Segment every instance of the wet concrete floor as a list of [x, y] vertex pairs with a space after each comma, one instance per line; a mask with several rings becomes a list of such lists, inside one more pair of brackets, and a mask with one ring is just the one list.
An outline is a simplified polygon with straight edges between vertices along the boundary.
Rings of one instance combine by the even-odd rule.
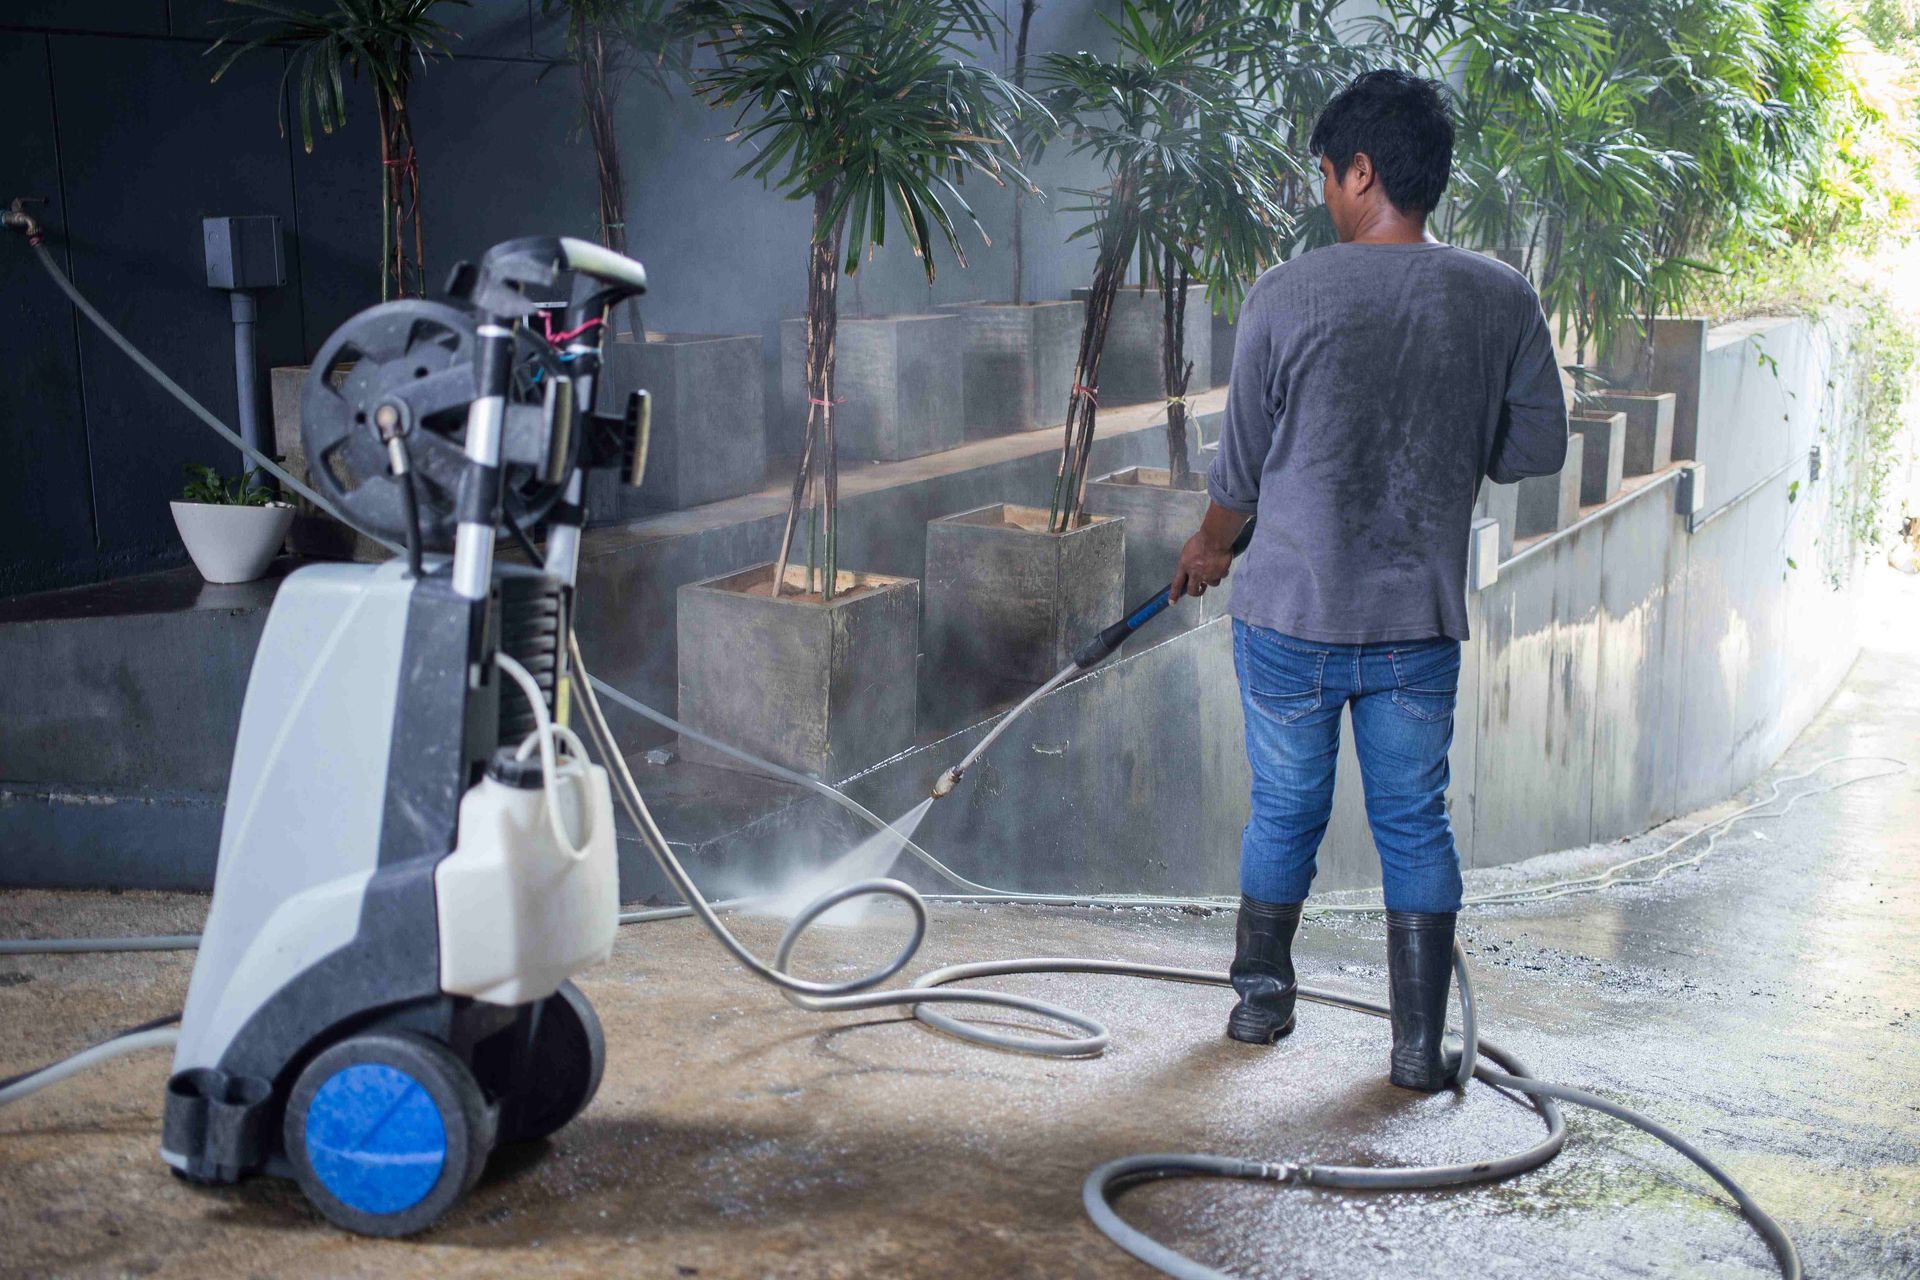
[[[645, 1277], [1148, 1276], [1082, 1217], [1080, 1181], [1097, 1163], [1128, 1152], [1200, 1150], [1277, 1159], [1384, 1164], [1462, 1160], [1528, 1145], [1541, 1130], [1532, 1112], [1480, 1085], [1463, 1095], [1415, 1096], [1385, 1084], [1385, 1023], [1306, 1005], [1296, 1033], [1270, 1052], [1224, 1042], [1225, 992], [1126, 979], [1038, 977], [995, 984], [1069, 1004], [1108, 1023], [1116, 1040], [1102, 1059], [1069, 1062], [1012, 1056], [958, 1043], [889, 1014], [825, 1017], [795, 1010], [735, 966], [689, 921], [627, 928], [612, 960], [580, 981], [605, 1020], [612, 1061], [589, 1112], [545, 1146], [505, 1156], [439, 1228], [408, 1243], [359, 1240], [326, 1227], [289, 1186], [264, 1179], [214, 1192], [176, 1182], [156, 1156], [164, 1055], [127, 1059], [0, 1112], [0, 1273], [26, 1275], [629, 1275]], [[1852, 752], [1913, 759], [1914, 770], [1807, 797], [1782, 818], [1734, 827], [1709, 861], [1653, 885], [1472, 912], [1463, 933], [1477, 971], [1486, 1034], [1538, 1073], [1641, 1107], [1717, 1154], [1798, 1239], [1811, 1277], [1920, 1276], [1920, 669], [1912, 648], [1873, 647], [1773, 778]], [[1706, 1179], [1649, 1138], [1575, 1108], [1566, 1152], [1545, 1169], [1499, 1186], [1456, 1193], [1354, 1194], [1220, 1183], [1161, 1184], [1126, 1196], [1127, 1216], [1198, 1258], [1248, 1276], [1743, 1277], [1771, 1274], [1768, 1253]], [[115, 1029], [179, 1007], [191, 956], [0, 957], [0, 1076], [71, 1051]], [[940, 906], [915, 971], [964, 959], [1078, 954], [1223, 969], [1231, 952], [1231, 916]], [[0, 893], [0, 935], [192, 931], [205, 905], [190, 895]], [[1348, 918], [1310, 926], [1297, 949], [1305, 982], [1379, 997], [1385, 979], [1379, 925]], [[1767, 785], [1641, 838], [1471, 877], [1470, 892], [1553, 879], [1646, 851], [1768, 792]], [[884, 958], [898, 938], [884, 920], [809, 942], [801, 962], [816, 975], [846, 975]], [[1786, 794], [1888, 767], [1853, 761], [1783, 785]], [[741, 932], [768, 954], [778, 927], [749, 919]]]

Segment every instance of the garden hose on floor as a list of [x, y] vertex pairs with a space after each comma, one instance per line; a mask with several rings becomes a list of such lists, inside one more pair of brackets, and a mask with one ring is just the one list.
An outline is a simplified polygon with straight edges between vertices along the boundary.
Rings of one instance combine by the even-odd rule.
[[[786, 927], [771, 964], [761, 961], [729, 931], [673, 853], [644, 802], [600, 708], [596, 691], [691, 737], [713, 742], [591, 677], [569, 632], [569, 649], [580, 683], [588, 733], [642, 839], [687, 906], [670, 914], [694, 914], [735, 958], [801, 1008], [828, 1013], [905, 1006], [923, 1023], [978, 1044], [1047, 1056], [1084, 1056], [1099, 1053], [1111, 1037], [1094, 1019], [1036, 1000], [998, 992], [946, 990], [953, 983], [1001, 975], [1072, 972], [1230, 986], [1227, 975], [1205, 970], [1071, 958], [1034, 958], [950, 966], [924, 975], [906, 989], [873, 990], [909, 964], [925, 934], [927, 897], [896, 879], [866, 880], [830, 891], [803, 908]], [[1504, 1179], [1541, 1166], [1563, 1148], [1566, 1130], [1556, 1099], [1599, 1110], [1642, 1128], [1696, 1164], [1724, 1187], [1771, 1251], [1786, 1280], [1800, 1280], [1801, 1264], [1791, 1239], [1730, 1176], [1690, 1143], [1645, 1116], [1583, 1091], [1533, 1079], [1515, 1058], [1478, 1038], [1474, 994], [1462, 947], [1455, 945], [1464, 1044], [1458, 1086], [1472, 1078], [1525, 1095], [1546, 1126], [1546, 1137], [1525, 1151], [1469, 1164], [1383, 1168], [1261, 1162], [1198, 1154], [1139, 1155], [1111, 1162], [1091, 1172], [1082, 1189], [1086, 1209], [1098, 1229], [1127, 1252], [1171, 1276], [1217, 1278], [1223, 1276], [1131, 1227], [1114, 1210], [1111, 1199], [1130, 1185], [1173, 1177], [1229, 1177], [1317, 1187], [1401, 1190], [1465, 1186]], [[842, 983], [812, 983], [787, 971], [792, 950], [804, 931], [834, 905], [872, 894], [904, 901], [913, 916], [912, 936], [892, 960], [870, 973]], [[836, 789], [726, 746], [726, 754], [827, 795], [902, 842], [902, 846], [969, 892], [939, 897], [990, 902], [1135, 905], [1190, 900], [1003, 894], [959, 877], [904, 835]], [[79, 294], [39, 242], [32, 247], [49, 274], [86, 317], [201, 420], [323, 510], [331, 505], [241, 439], [153, 365]], [[0, 1105], [24, 1097], [103, 1060], [173, 1041], [169, 1018], [141, 1027], [39, 1071], [0, 1084]], [[931, 1006], [962, 1003], [1013, 1010], [1055, 1020], [1085, 1033], [1079, 1037], [1017, 1036], [951, 1019]], [[172, 949], [183, 941], [173, 937], [150, 939], [57, 940], [61, 951]], [[1303, 985], [1303, 999], [1384, 1017], [1386, 1006]], [[1549, 887], [1578, 892], [1615, 882], [1603, 875]], [[1751, 806], [1679, 841], [1721, 829], [1759, 806]], [[623, 923], [662, 919], [669, 913], [645, 912], [622, 916]], [[1377, 907], [1350, 905], [1347, 911], [1378, 911]]]

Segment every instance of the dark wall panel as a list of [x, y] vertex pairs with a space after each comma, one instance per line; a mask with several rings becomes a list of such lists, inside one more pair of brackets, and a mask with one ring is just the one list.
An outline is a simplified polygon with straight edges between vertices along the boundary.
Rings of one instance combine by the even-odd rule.
[[525, 62], [461, 60], [435, 67], [433, 79], [417, 91], [412, 109], [423, 171], [426, 252], [431, 288], [436, 294], [454, 261], [478, 258], [490, 245], [513, 237], [555, 233], [597, 240], [595, 166], [592, 150], [577, 127], [578, 81], [561, 71], [540, 78], [538, 67]]
[[[243, 57], [217, 86], [209, 83], [209, 65], [191, 42], [102, 40], [65, 36], [52, 39], [55, 94], [69, 208], [65, 234], [71, 246], [74, 279], [109, 319], [192, 394], [229, 422], [236, 411], [228, 298], [206, 286], [200, 220], [211, 215], [270, 213], [292, 223], [293, 203], [286, 141], [279, 136], [272, 107], [283, 58], [269, 50]], [[187, 463], [211, 461], [230, 469], [237, 460], [102, 336], [88, 327], [81, 335], [81, 368], [96, 495], [98, 544], [105, 562], [151, 563], [180, 555], [167, 504]], [[263, 360], [282, 364], [299, 354], [297, 311], [292, 298], [276, 292], [262, 302], [259, 340]]]
[[168, 0], [8, 0], [0, 9], [0, 28], [29, 28], [39, 30], [80, 31], [119, 35], [166, 35], [168, 30]]
[[[6, 512], [6, 544], [12, 549], [0, 566], [0, 594], [39, 586], [32, 564], [88, 562], [94, 555], [92, 492], [78, 376], [79, 368], [72, 311], [26, 248], [10, 234], [0, 248], [0, 318], [6, 330], [4, 377], [0, 377], [0, 511]], [[44, 195], [51, 203], [36, 207], [36, 216], [56, 227], [66, 221], [54, 137], [47, 37], [32, 35], [0, 35], [0, 116], [10, 123], [0, 134], [0, 170], [15, 187], [0, 196]], [[57, 241], [50, 246], [62, 267], [66, 258]]]
[[432, 15], [455, 35], [450, 47], [454, 56], [528, 59], [532, 50], [532, 14], [542, 0], [475, 0], [470, 8], [447, 6]]

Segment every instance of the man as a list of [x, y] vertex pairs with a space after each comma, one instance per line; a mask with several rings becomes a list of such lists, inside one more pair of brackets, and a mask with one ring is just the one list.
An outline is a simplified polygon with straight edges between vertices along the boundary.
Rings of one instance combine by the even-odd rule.
[[1363, 74], [1328, 104], [1310, 135], [1338, 242], [1268, 270], [1248, 293], [1239, 328], [1220, 450], [1207, 478], [1212, 506], [1181, 556], [1172, 595], [1201, 594], [1227, 576], [1230, 545], [1250, 514], [1260, 520], [1232, 585], [1233, 638], [1254, 787], [1242, 846], [1231, 1038], [1270, 1045], [1293, 1029], [1296, 988], [1290, 948], [1331, 808], [1342, 708], [1349, 708], [1369, 821], [1381, 858], [1388, 931], [1393, 1084], [1430, 1091], [1449, 1086], [1460, 1057], [1442, 1046], [1461, 878], [1445, 800], [1462, 640], [1467, 638], [1464, 580], [1471, 513], [1482, 477], [1505, 483], [1560, 470], [1569, 434], [1562, 385], [1538, 297], [1522, 275], [1491, 259], [1438, 242], [1425, 227], [1448, 182], [1454, 129], [1436, 84], [1391, 70]]

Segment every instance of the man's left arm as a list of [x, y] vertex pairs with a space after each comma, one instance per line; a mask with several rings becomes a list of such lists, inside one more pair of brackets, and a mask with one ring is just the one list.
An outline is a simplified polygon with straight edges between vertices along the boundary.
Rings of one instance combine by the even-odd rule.
[[1556, 474], [1564, 464], [1569, 440], [1566, 397], [1546, 321], [1537, 299], [1533, 299], [1510, 363], [1499, 427], [1485, 474], [1496, 483], [1513, 483], [1529, 477]]

